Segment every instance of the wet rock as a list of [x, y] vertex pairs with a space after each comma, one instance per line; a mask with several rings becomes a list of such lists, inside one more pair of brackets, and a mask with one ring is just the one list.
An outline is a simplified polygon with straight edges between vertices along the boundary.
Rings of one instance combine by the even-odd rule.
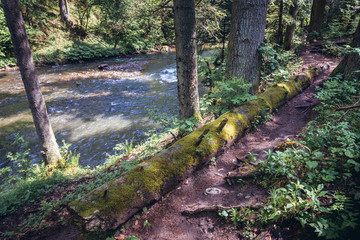
[[107, 68], [108, 68], [108, 64], [102, 64], [98, 65], [98, 67], [99, 70], [103, 70]]

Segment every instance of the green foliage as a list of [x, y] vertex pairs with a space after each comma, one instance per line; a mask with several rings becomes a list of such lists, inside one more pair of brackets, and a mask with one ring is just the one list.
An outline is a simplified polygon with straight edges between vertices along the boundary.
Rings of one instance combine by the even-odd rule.
[[215, 156], [214, 158], [213, 156], [210, 160], [210, 165], [212, 166], [216, 166], [217, 164]]
[[[176, 116], [169, 114], [161, 112], [159, 109], [149, 109], [147, 115], [152, 121], [160, 126], [160, 131], [163, 132], [170, 132], [173, 136], [176, 139], [187, 135], [193, 131], [198, 127], [198, 123], [199, 119], [195, 117], [191, 117], [187, 119], [183, 120], [178, 119], [178, 116]], [[177, 130], [179, 136], [175, 136], [174, 129], [175, 131]]]
[[204, 57], [198, 56], [198, 78], [201, 80], [203, 84], [207, 84], [211, 87], [210, 88], [211, 91], [214, 87], [216, 82], [219, 81], [224, 81], [226, 66], [226, 61], [225, 57], [227, 53], [227, 49], [219, 50], [221, 49], [216, 49], [214, 54], [208, 57]]
[[258, 51], [260, 52], [262, 61], [261, 74], [263, 82], [262, 83], [263, 87], [267, 85], [271, 86], [275, 84], [280, 82], [285, 81], [292, 75], [295, 70], [299, 68], [302, 62], [293, 52], [289, 51], [285, 51], [281, 49], [279, 45], [272, 43], [265, 42], [259, 47]]
[[265, 109], [260, 111], [260, 112], [257, 116], [256, 115], [252, 121], [251, 119], [251, 126], [252, 130], [256, 129], [256, 128], [264, 123], [269, 121], [270, 120], [272, 115], [269, 113], [269, 109], [267, 108]]
[[329, 40], [326, 40], [322, 42], [322, 46], [321, 50], [324, 55], [328, 55], [330, 56], [337, 57], [341, 56], [344, 52], [343, 53], [343, 48], [342, 48], [338, 46], [333, 42]]
[[178, 129], [181, 136], [182, 137], [189, 134], [195, 130], [198, 126], [199, 119], [196, 117], [191, 117], [189, 118], [184, 120], [180, 120]]
[[[303, 142], [295, 147], [273, 152], [269, 150], [265, 156], [265, 160], [258, 163], [255, 171], [261, 172], [258, 178], [260, 184], [265, 187], [271, 185], [270, 195], [265, 206], [255, 213], [259, 220], [249, 224], [249, 229], [270, 224], [280, 224], [294, 220], [298, 221], [303, 227], [307, 226], [312, 228], [317, 235], [326, 239], [347, 239], [350, 231], [358, 226], [359, 218], [359, 213], [356, 209], [358, 198], [354, 190], [359, 188], [357, 176], [360, 170], [360, 156], [359, 152], [360, 130], [358, 121], [360, 113], [358, 107], [340, 112], [333, 110], [340, 106], [352, 106], [355, 101], [353, 96], [359, 96], [360, 90], [358, 79], [344, 80], [339, 75], [325, 82], [316, 95], [322, 101], [316, 108], [319, 114], [307, 127], [302, 136]], [[222, 212], [222, 216], [229, 217], [234, 216], [234, 212]], [[342, 192], [327, 191], [340, 188]], [[232, 218], [233, 222], [237, 224], [241, 220]], [[245, 231], [242, 235], [250, 233]]]
[[140, 239], [135, 236], [129, 236], [124, 240], [138, 240]]
[[145, 220], [143, 224], [144, 227], [150, 227], [152, 224], [149, 223], [148, 220]]
[[245, 207], [246, 208], [236, 209], [232, 208], [232, 209], [220, 211], [218, 212], [219, 216], [223, 217], [226, 219], [230, 220], [234, 226], [241, 225], [241, 226], [243, 230], [242, 235], [247, 239], [252, 239], [256, 238], [252, 231], [255, 223], [255, 221], [254, 217], [255, 211]]
[[256, 98], [249, 93], [250, 92], [251, 84], [245, 82], [243, 79], [232, 78], [222, 82], [217, 82], [213, 90], [209, 93], [203, 96], [204, 105], [206, 106], [207, 111], [213, 112], [217, 115], [220, 115], [225, 112], [233, 109], [243, 104], [244, 102], [252, 100]]
[[80, 154], [76, 154], [76, 151], [69, 150], [71, 144], [67, 143], [63, 140], [62, 142], [63, 144], [59, 149], [61, 155], [63, 160], [63, 166], [60, 167], [67, 169], [70, 168], [78, 168], [79, 166], [79, 162]]
[[34, 174], [33, 173], [34, 165], [32, 168], [31, 165], [32, 161], [29, 157], [30, 153], [30, 148], [29, 150], [28, 145], [21, 136], [18, 134], [14, 137], [15, 139], [13, 144], [17, 146], [18, 151], [14, 153], [8, 152], [6, 156], [9, 161], [8, 166], [0, 169], [1, 189], [6, 189], [8, 185], [9, 185], [17, 181], [24, 180], [28, 178], [32, 178]]
[[13, 48], [11, 40], [10, 33], [7, 27], [3, 10], [4, 9], [0, 8], [0, 68], [2, 68], [8, 66], [15, 66], [16, 64], [16, 60], [13, 56]]
[[106, 57], [117, 56], [119, 55], [119, 51], [117, 50], [106, 48], [98, 44], [94, 45], [87, 44], [83, 42], [78, 42], [73, 44], [73, 46], [68, 48], [64, 50], [64, 58], [69, 61], [72, 62], [91, 60], [91, 59], [100, 58]]
[[351, 7], [355, 6], [359, 6], [359, 0], [340, 0], [336, 1], [330, 3], [328, 7], [328, 11], [325, 11], [324, 19], [326, 19], [326, 24], [323, 30], [322, 34], [324, 38], [336, 38], [352, 34], [355, 30], [358, 20], [356, 17], [356, 10]]

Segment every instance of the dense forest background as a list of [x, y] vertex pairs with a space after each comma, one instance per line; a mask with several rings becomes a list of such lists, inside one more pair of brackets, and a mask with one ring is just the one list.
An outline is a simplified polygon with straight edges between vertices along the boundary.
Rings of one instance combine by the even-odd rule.
[[[79, 155], [70, 149], [70, 145], [64, 142], [60, 148], [61, 159], [55, 165], [33, 161], [28, 147], [22, 136], [17, 136], [13, 144], [18, 150], [7, 153], [8, 165], [0, 169], [0, 236], [4, 238], [23, 239], [40, 236], [56, 230], [59, 224], [69, 228], [71, 220], [67, 205], [106, 183], [133, 169], [156, 154], [167, 149], [178, 140], [205, 124], [249, 101], [256, 99], [256, 94], [278, 87], [277, 83], [286, 82], [297, 73], [303, 71], [299, 53], [317, 54], [334, 59], [340, 63], [329, 80], [318, 88], [315, 104], [306, 105], [306, 111], [315, 106], [316, 115], [296, 141], [285, 142], [286, 147], [278, 151], [269, 149], [264, 160], [257, 164], [248, 163], [256, 160], [256, 156], [249, 152], [246, 158], [252, 174], [257, 176], [253, 182], [269, 191], [268, 202], [261, 207], [219, 210], [219, 216], [239, 229], [242, 239], [252, 239], [263, 229], [272, 229], [277, 223], [283, 230], [294, 225], [300, 237], [303, 230], [308, 236], [331, 239], [349, 239], [358, 227], [359, 185], [359, 86], [360, 2], [356, 0], [277, 0], [263, 1], [197, 0], [194, 5], [196, 38], [197, 49], [217, 48], [218, 52], [206, 58], [195, 56], [192, 74], [195, 80], [192, 84], [197, 86], [197, 77], [207, 88], [207, 92], [197, 103], [197, 112], [182, 117], [180, 105], [180, 116], [170, 116], [154, 110], [149, 112], [149, 118], [162, 127], [153, 135], [149, 134], [147, 141], [135, 146], [130, 139], [113, 147], [116, 154], [108, 156], [104, 163], [91, 169], [79, 165]], [[57, 65], [156, 52], [171, 52], [178, 40], [175, 9], [184, 7], [183, 1], [153, 0], [19, 0], [21, 11], [34, 60], [37, 65]], [[229, 64], [235, 62], [239, 43], [235, 41], [245, 35], [250, 36], [247, 40], [257, 38], [253, 59], [248, 55], [243, 56], [250, 70], [255, 69], [256, 81], [233, 73], [238, 67]], [[5, 15], [1, 7], [0, 12], [0, 68], [5, 69], [15, 67], [17, 62]], [[232, 27], [247, 18], [241, 4], [261, 5], [265, 24], [253, 25], [239, 34]], [[251, 130], [270, 119], [275, 109], [262, 109], [251, 122]], [[144, 229], [151, 226], [147, 219], [142, 219]], [[211, 158], [209, 167], [216, 167], [216, 158]], [[199, 143], [207, 138], [206, 134], [200, 136]], [[197, 149], [196, 156], [201, 156], [203, 149]], [[103, 194], [104, 200], [109, 197], [106, 190]], [[125, 232], [124, 225], [120, 231]]]
[[[107, 1], [96, 0], [62, 1], [38, 0], [21, 0], [20, 2], [30, 44], [33, 50], [34, 58], [37, 63], [56, 64], [67, 62], [82, 61], [102, 57], [106, 57], [152, 50], [161, 50], [164, 45], [173, 45], [175, 39], [172, 1], [157, 0], [149, 1], [126, 0], [122, 1], [113, 0]], [[217, 1], [205, 0], [196, 2], [197, 24], [197, 41], [200, 46], [205, 43], [221, 43], [227, 41], [229, 32], [231, 13], [231, 2], [227, 0]], [[321, 31], [324, 38], [329, 39], [353, 33], [356, 26], [356, 8], [352, 8], [358, 5], [356, 0], [328, 1], [325, 8]], [[269, 3], [266, 27], [267, 41], [283, 45], [286, 28], [294, 22], [291, 15], [292, 1], [273, 0]], [[2, 10], [0, 16], [0, 67], [16, 64], [9, 33]], [[310, 23], [311, 1], [301, 0], [296, 3], [298, 11], [296, 20], [297, 25], [296, 30], [300, 35], [306, 32]], [[67, 3], [63, 14], [66, 18], [61, 19], [61, 12], [59, 6], [59, 2]], [[332, 44], [328, 42], [326, 47], [330, 48]]]

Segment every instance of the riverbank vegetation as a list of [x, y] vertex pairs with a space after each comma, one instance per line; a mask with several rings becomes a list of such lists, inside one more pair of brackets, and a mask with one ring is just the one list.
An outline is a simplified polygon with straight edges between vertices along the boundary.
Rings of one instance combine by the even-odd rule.
[[[9, 220], [8, 226], [0, 226], [1, 238], [27, 238], [58, 226], [70, 224], [70, 217], [66, 207], [67, 203], [84, 196], [90, 191], [115, 178], [164, 149], [202, 124], [257, 97], [249, 91], [253, 86], [241, 78], [235, 77], [225, 81], [226, 71], [227, 42], [229, 38], [231, 11], [231, 1], [197, 1], [196, 7], [197, 19], [197, 44], [212, 43], [223, 44], [218, 54], [205, 58], [198, 57], [198, 76], [209, 88], [209, 92], [200, 100], [201, 119], [194, 117], [181, 120], [174, 116], [161, 115], [157, 110], [148, 111], [150, 118], [162, 128], [148, 132], [148, 140], [134, 147], [131, 138], [114, 146], [115, 154], [108, 156], [104, 164], [92, 169], [78, 165], [79, 154], [69, 150], [69, 144], [63, 142], [60, 152], [64, 161], [50, 170], [42, 163], [34, 163], [27, 146], [20, 135], [15, 138], [14, 144], [18, 146], [18, 151], [6, 154], [10, 165], [0, 169], [0, 218]], [[336, 239], [350, 235], [359, 219], [358, 212], [354, 211], [359, 204], [359, 151], [360, 133], [358, 99], [360, 92], [358, 75], [345, 79], [337, 74], [320, 88], [317, 97], [321, 103], [316, 109], [318, 115], [308, 126], [298, 143], [289, 145], [296, 146], [268, 152], [266, 161], [259, 163], [255, 170], [262, 173], [262, 177], [255, 180], [260, 184], [270, 189], [269, 201], [259, 210], [247, 209], [234, 209], [219, 213], [244, 229], [243, 237], [252, 238], [252, 229], [273, 224], [297, 228], [304, 227], [327, 239]], [[58, 2], [45, 0], [31, 1], [22, 0], [20, 4], [34, 58], [36, 64], [62, 64], [68, 62], [78, 62], [149, 51], [162, 51], [163, 47], [173, 45], [175, 37], [172, 1], [138, 1], [134, 0], [120, 1], [86, 0], [68, 1], [67, 19], [60, 18]], [[261, 80], [256, 93], [287, 79], [300, 69], [301, 61], [297, 54], [299, 49], [307, 43], [305, 37], [310, 23], [311, 1], [294, 2], [293, 1], [270, 1], [267, 11], [265, 39], [258, 49], [261, 59]], [[332, 1], [324, 13], [320, 29], [312, 26], [308, 40], [318, 41], [317, 52], [338, 57], [344, 54], [358, 54], [358, 44], [350, 47], [351, 35], [355, 30], [359, 19], [356, 7], [359, 1]], [[12, 44], [2, 11], [0, 11], [0, 68], [16, 65]], [[291, 43], [291, 50], [284, 50], [285, 29], [295, 22], [297, 27]], [[291, 13], [296, 5], [298, 9], [297, 19]]]
[[[360, 92], [359, 80], [354, 77], [344, 80], [340, 75], [327, 80], [316, 95], [321, 102], [315, 109], [318, 116], [308, 124], [298, 140], [289, 140], [281, 144], [273, 150], [269, 150], [265, 157], [265, 161], [260, 161], [253, 171], [259, 173], [254, 181], [269, 189], [268, 201], [257, 209], [251, 208], [233, 209], [219, 212], [220, 215], [230, 220], [236, 225], [241, 225], [243, 237], [252, 239], [255, 235], [254, 229], [270, 226], [275, 229], [281, 225], [281, 229], [288, 228], [293, 232], [307, 230], [305, 234], [308, 238], [322, 237], [326, 239], [353, 239], [357, 234], [360, 198], [359, 175], [360, 168], [359, 157], [360, 126], [357, 120], [360, 114], [359, 110], [349, 111], [349, 107], [357, 105], [359, 101], [358, 97]], [[239, 179], [239, 184], [244, 184], [244, 180]], [[255, 156], [252, 161], [257, 161]]]

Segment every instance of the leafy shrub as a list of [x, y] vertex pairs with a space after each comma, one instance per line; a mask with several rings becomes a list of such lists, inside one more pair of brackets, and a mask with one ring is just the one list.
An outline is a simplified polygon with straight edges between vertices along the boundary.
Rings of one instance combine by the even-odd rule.
[[9, 161], [8, 166], [0, 169], [0, 178], [2, 181], [0, 187], [5, 189], [8, 186], [18, 181], [33, 177], [33, 168], [31, 165], [32, 161], [29, 157], [30, 153], [30, 148], [29, 150], [28, 145], [21, 136], [17, 133], [13, 144], [17, 146], [18, 151], [14, 153], [8, 152], [6, 156]]
[[[215, 87], [215, 83], [218, 82], [224, 81], [226, 65], [226, 59], [221, 59], [221, 51], [219, 50], [213, 55], [209, 57], [204, 57], [198, 56], [198, 75], [199, 79], [201, 79], [203, 84], [207, 84], [210, 86], [210, 90]], [[226, 56], [227, 49], [225, 49], [224, 54]]]
[[73, 46], [68, 48], [64, 50], [64, 56], [65, 60], [67, 60], [71, 62], [82, 61], [90, 60], [92, 59], [106, 57], [118, 56], [120, 51], [109, 48], [105, 48], [102, 46], [98, 44], [93, 45], [82, 43], [75, 43]]
[[[360, 92], [360, 86], [357, 79], [343, 80], [340, 76], [327, 80], [316, 95], [321, 101], [320, 105], [315, 108], [320, 113], [307, 127], [302, 136], [303, 141], [300, 148], [287, 148], [280, 151], [268, 151], [264, 161], [258, 163], [256, 170], [261, 173], [258, 178], [261, 185], [266, 186], [270, 185], [279, 187], [271, 189], [268, 201], [264, 207], [256, 213], [260, 219], [247, 228], [254, 228], [254, 225], [281, 224], [295, 219], [303, 226], [311, 227], [318, 236], [328, 239], [348, 239], [350, 231], [358, 226], [359, 213], [356, 209], [359, 197], [358, 175], [360, 171], [360, 153], [359, 144], [360, 140], [359, 115], [359, 108], [338, 112], [333, 109], [341, 106], [352, 105], [358, 100], [352, 96], [358, 96]], [[327, 190], [341, 189], [341, 192]]]
[[257, 49], [261, 55], [262, 66], [261, 69], [261, 76], [263, 81], [262, 84], [262, 88], [267, 85], [273, 86], [272, 85], [286, 80], [292, 75], [294, 71], [300, 67], [301, 61], [293, 52], [289, 51], [285, 51], [281, 49], [279, 45], [271, 43], [264, 43]]
[[216, 82], [216, 85], [213, 90], [209, 93], [203, 96], [203, 100], [206, 110], [213, 112], [217, 115], [223, 114], [225, 112], [239, 106], [248, 101], [255, 99], [256, 97], [251, 95], [250, 93], [251, 84], [247, 83], [241, 78], [232, 78], [222, 82]]

